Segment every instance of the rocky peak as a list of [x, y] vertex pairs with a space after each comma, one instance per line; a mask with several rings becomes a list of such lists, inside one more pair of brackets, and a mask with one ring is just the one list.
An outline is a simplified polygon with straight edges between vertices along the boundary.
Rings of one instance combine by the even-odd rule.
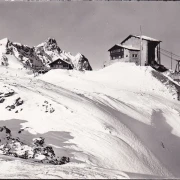
[[82, 54], [81, 53], [77, 53], [77, 54], [74, 59], [73, 64], [74, 64], [74, 68], [77, 70], [83, 71], [84, 70], [92, 70], [92, 68], [89, 63], [88, 59]]
[[49, 51], [53, 51], [57, 50], [59, 54], [61, 51], [61, 50], [57, 44], [57, 41], [53, 38], [48, 38], [45, 43], [44, 46], [45, 49]]
[[55, 39], [50, 37], [49, 37], [46, 42], [49, 44], [56, 44], [57, 46], [57, 43]]
[[[45, 41], [37, 46], [31, 47], [17, 43], [9, 41], [8, 38], [3, 38], [5, 39], [0, 40], [0, 47], [3, 53], [13, 55], [22, 63], [25, 68], [29, 67], [35, 69], [49, 68], [49, 63], [50, 63], [59, 58], [69, 63], [71, 63], [72, 67], [77, 70], [92, 70], [89, 63], [87, 58], [79, 52], [76, 56], [74, 56], [69, 52], [67, 53], [63, 50], [61, 50], [57, 43], [57, 42], [54, 38], [50, 37]], [[0, 55], [2, 60], [3, 59], [2, 57], [2, 52]]]
[[81, 53], [77, 53], [76, 56], [75, 56], [77, 61], [79, 61], [83, 59], [83, 55]]

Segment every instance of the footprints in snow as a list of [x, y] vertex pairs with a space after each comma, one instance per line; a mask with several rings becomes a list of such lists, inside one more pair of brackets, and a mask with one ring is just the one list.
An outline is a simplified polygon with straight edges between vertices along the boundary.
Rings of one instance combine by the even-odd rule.
[[52, 113], [55, 111], [55, 110], [49, 102], [45, 100], [42, 106], [43, 106], [46, 113], [49, 113], [47, 112]]
[[[52, 105], [51, 103], [50, 103], [46, 100], [44, 100], [43, 105], [42, 103], [43, 111], [46, 113], [52, 113], [56, 110], [55, 109]], [[71, 113], [75, 112], [73, 110], [64, 105], [63, 106], [67, 111], [68, 109]], [[38, 104], [38, 106], [39, 106], [39, 105]]]

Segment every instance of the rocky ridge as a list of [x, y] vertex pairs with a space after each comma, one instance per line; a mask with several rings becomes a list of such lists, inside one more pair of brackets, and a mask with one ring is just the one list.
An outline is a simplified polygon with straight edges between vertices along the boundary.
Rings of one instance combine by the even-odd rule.
[[38, 45], [39, 46], [29, 47], [29, 46], [14, 42], [12, 42], [8, 39], [6, 38], [1, 40], [0, 41], [0, 61], [1, 65], [3, 65], [8, 66], [8, 62], [9, 60], [8, 55], [13, 55], [19, 61], [20, 61], [25, 68], [40, 69], [46, 69], [50, 68], [49, 63], [53, 62], [58, 59], [60, 59], [68, 63], [73, 68], [71, 69], [82, 70], [92, 70], [92, 68], [87, 58], [83, 55], [79, 53], [77, 55], [73, 56], [71, 53], [63, 51], [58, 45], [56, 40], [53, 38], [49, 38], [44, 42]]

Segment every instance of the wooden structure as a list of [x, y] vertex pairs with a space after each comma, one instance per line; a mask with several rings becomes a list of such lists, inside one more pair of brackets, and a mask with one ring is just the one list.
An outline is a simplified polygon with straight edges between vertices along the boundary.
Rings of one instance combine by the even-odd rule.
[[73, 69], [72, 64], [69, 62], [59, 58], [54, 61], [50, 63], [49, 64], [50, 68], [53, 69]]
[[113, 47], [108, 50], [110, 53], [110, 60], [113, 61], [120, 60], [118, 61], [125, 62], [134, 62], [138, 65], [139, 63], [140, 49], [132, 47], [119, 44], [115, 44]]
[[[171, 76], [173, 79], [174, 80], [178, 82], [179, 84], [180, 82], [180, 60], [176, 60], [177, 64], [176, 64], [174, 73], [171, 74]], [[180, 91], [179, 89], [179, 93], [180, 95]], [[179, 97], [180, 97], [180, 96], [179, 95]]]
[[162, 41], [153, 38], [142, 35], [143, 36], [141, 36], [130, 35], [126, 38], [119, 44], [114, 45], [113, 47], [108, 50], [110, 53], [110, 63], [115, 60], [118, 61], [123, 62], [134, 62], [138, 65], [146, 65], [161, 64], [160, 49], [160, 42]]
[[180, 60], [176, 60], [177, 62], [175, 69], [175, 73], [180, 74]]

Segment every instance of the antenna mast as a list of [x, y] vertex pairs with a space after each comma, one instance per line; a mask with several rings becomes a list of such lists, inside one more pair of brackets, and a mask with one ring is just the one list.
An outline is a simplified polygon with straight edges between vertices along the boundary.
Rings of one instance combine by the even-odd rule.
[[142, 51], [142, 35], [141, 24], [140, 27], [140, 67], [141, 65], [141, 59], [142, 55], [141, 57]]

